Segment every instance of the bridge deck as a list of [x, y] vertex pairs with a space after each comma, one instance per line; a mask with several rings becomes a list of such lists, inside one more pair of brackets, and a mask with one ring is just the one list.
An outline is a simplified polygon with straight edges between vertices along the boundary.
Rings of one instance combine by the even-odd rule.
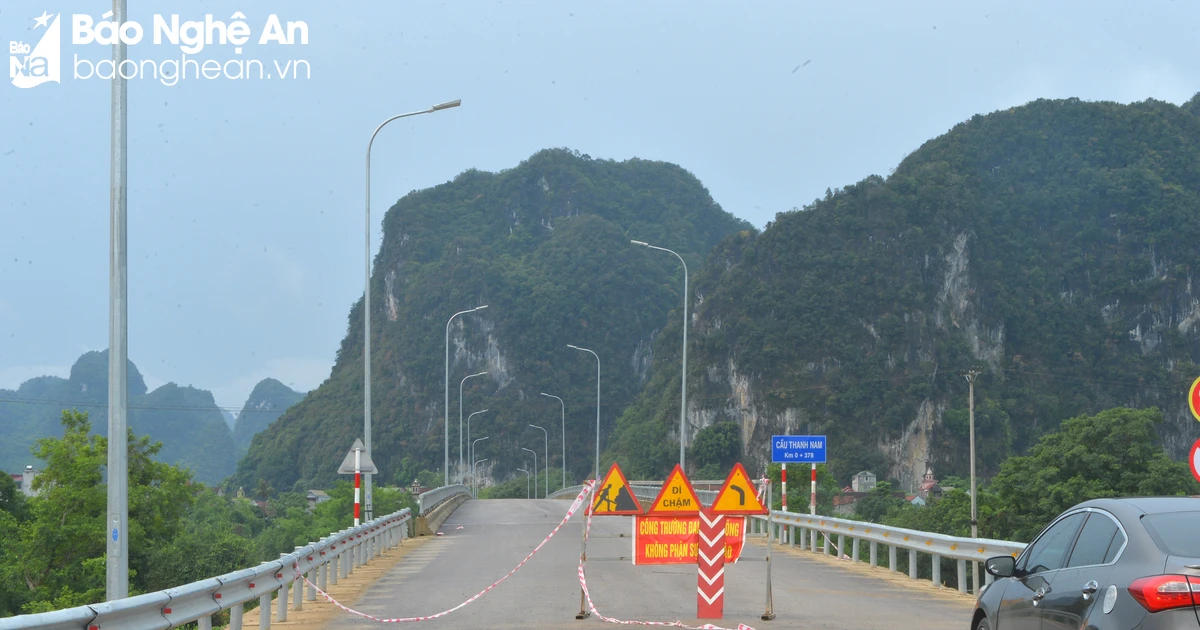
[[[735, 629], [739, 622], [758, 628], [917, 629], [960, 629], [969, 626], [972, 600], [957, 594], [944, 594], [876, 574], [867, 568], [857, 570], [807, 554], [781, 552], [777, 547], [774, 566], [775, 621], [763, 621], [765, 563], [745, 561], [726, 568], [725, 619], [707, 622]], [[343, 602], [363, 612], [386, 618], [428, 615], [457, 605], [509, 571], [563, 518], [568, 502], [553, 500], [485, 500], [465, 502], [441, 527], [445, 535], [428, 541], [381, 577], [355, 602]], [[475, 602], [443, 618], [418, 624], [423, 628], [584, 628], [610, 625], [594, 617], [579, 621], [573, 618], [579, 607], [579, 587], [576, 575], [581, 533], [578, 515], [514, 576]], [[611, 617], [633, 620], [676, 621], [696, 625], [696, 566], [636, 567], [626, 562], [588, 562], [588, 583], [598, 610]], [[594, 539], [589, 545], [589, 556], [630, 555], [629, 539]], [[594, 519], [593, 532], [630, 532], [632, 520], [623, 516]], [[357, 628], [378, 624], [344, 614], [328, 626], [330, 630]], [[763, 557], [765, 545], [748, 544], [744, 556]]]

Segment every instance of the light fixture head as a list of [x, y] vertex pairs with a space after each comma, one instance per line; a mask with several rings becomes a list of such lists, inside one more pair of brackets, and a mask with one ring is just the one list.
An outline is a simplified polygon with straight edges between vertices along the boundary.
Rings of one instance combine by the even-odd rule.
[[650, 246], [647, 242], [635, 240], [630, 240], [631, 244], [639, 245], [644, 246]]
[[457, 99], [455, 100], [441, 103], [435, 105], [431, 107], [431, 111], [438, 111], [446, 109], [453, 108], [457, 107], [461, 105], [461, 99]]

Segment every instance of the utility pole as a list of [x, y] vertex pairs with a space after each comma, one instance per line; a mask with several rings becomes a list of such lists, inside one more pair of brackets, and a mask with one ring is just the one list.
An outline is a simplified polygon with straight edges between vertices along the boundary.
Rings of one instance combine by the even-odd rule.
[[[977, 507], [976, 459], [975, 436], [974, 403], [974, 383], [981, 370], [977, 368], [972, 368], [965, 371], [964, 375], [969, 385], [969, 427], [970, 461], [971, 527], [972, 538], [978, 538]], [[973, 580], [974, 593], [979, 593], [979, 563], [974, 563]]]
[[[127, 377], [128, 325], [127, 308], [128, 286], [127, 259], [127, 81], [120, 70], [127, 57], [126, 44], [118, 37], [113, 47], [114, 72], [112, 82], [111, 107], [110, 268], [109, 359], [108, 374], [107, 526], [103, 529], [107, 543], [106, 566], [106, 600], [112, 601], [128, 597], [128, 482], [127, 449]], [[113, 21], [118, 29], [127, 17], [127, 0], [113, 0]]]

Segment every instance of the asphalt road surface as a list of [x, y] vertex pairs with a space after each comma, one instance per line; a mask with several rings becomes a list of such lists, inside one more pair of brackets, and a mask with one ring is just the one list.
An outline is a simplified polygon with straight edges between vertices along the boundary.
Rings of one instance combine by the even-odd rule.
[[[774, 621], [760, 620], [765, 608], [765, 562], [748, 560], [765, 556], [766, 548], [761, 539], [747, 545], [741, 562], [726, 567], [724, 619], [696, 620], [696, 565], [639, 566], [617, 561], [589, 561], [586, 578], [596, 607], [604, 615], [624, 620], [682, 622], [688, 625], [707, 623], [735, 629], [740, 622], [759, 630], [775, 628], [874, 630], [879, 628], [924, 630], [967, 629], [973, 607], [970, 599], [905, 584], [906, 577], [887, 578], [840, 566], [834, 561], [775, 549], [773, 567]], [[464, 503], [440, 528], [444, 535], [426, 543], [383, 576], [355, 602], [342, 602], [353, 608], [383, 618], [425, 616], [454, 607], [510, 572], [562, 519], [570, 502], [557, 500], [480, 500]], [[516, 574], [476, 601], [440, 619], [413, 624], [423, 629], [474, 628], [582, 628], [615, 627], [593, 616], [583, 620], [574, 619], [580, 608], [580, 590], [577, 576], [582, 514], [578, 514]], [[630, 539], [599, 538], [589, 541], [588, 557], [631, 556]], [[631, 517], [598, 517], [593, 520], [593, 533], [631, 532]], [[329, 624], [329, 630], [340, 630], [380, 625], [375, 622], [346, 614]]]

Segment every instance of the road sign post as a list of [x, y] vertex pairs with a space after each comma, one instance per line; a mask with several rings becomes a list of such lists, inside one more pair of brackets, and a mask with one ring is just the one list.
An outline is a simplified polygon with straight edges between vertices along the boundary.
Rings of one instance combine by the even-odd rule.
[[810, 514], [816, 514], [816, 482], [817, 476], [816, 465], [827, 463], [827, 441], [825, 436], [795, 436], [777, 435], [772, 437], [772, 462], [783, 464], [784, 470], [782, 481], [784, 495], [782, 499], [782, 503], [786, 512], [786, 463], [810, 463], [811, 468]]
[[723, 615], [724, 573], [725, 557], [725, 516], [714, 512], [712, 508], [701, 509], [699, 516], [699, 538], [697, 554], [698, 572], [697, 605], [697, 619], [720, 619]]
[[356, 439], [350, 450], [347, 454], [338, 470], [338, 474], [351, 474], [355, 475], [354, 488], [354, 525], [359, 526], [361, 515], [360, 496], [361, 478], [362, 474], [378, 474], [378, 470], [373, 463], [361, 439]]

